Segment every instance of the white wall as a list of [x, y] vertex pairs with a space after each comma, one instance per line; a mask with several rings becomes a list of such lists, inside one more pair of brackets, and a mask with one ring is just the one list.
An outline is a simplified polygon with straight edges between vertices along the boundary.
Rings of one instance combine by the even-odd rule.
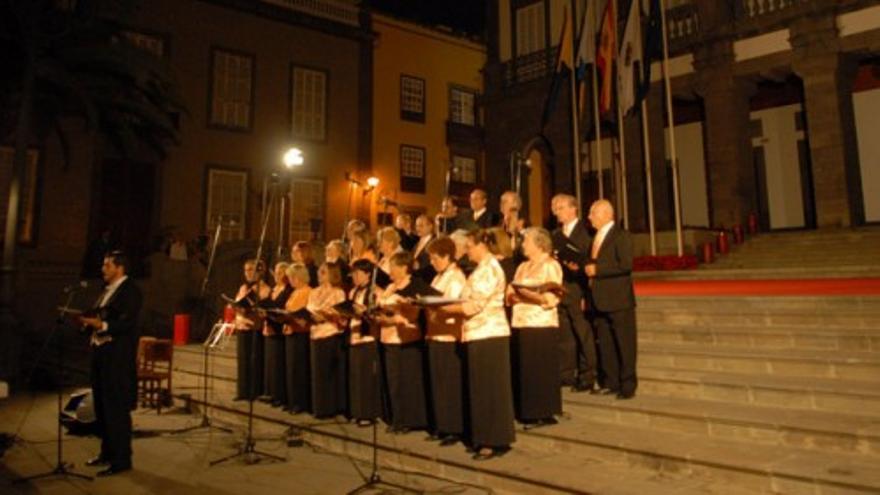
[[762, 120], [763, 136], [753, 138], [753, 146], [764, 146], [767, 191], [769, 202], [770, 229], [796, 228], [805, 226], [800, 169], [798, 159], [798, 140], [804, 138], [804, 133], [796, 129], [795, 114], [803, 109], [801, 104], [793, 104], [751, 112], [750, 116], [752, 120]]
[[878, 129], [880, 129], [880, 88], [856, 93], [853, 96], [859, 157], [865, 214], [865, 221], [870, 222], [880, 222], [880, 139], [878, 139]]
[[[675, 126], [675, 135], [676, 151], [678, 159], [682, 222], [683, 226], [700, 227], [709, 227], [709, 215], [703, 132], [703, 123], [696, 122]], [[671, 159], [670, 152], [669, 129], [665, 128], [665, 147], [667, 160]]]

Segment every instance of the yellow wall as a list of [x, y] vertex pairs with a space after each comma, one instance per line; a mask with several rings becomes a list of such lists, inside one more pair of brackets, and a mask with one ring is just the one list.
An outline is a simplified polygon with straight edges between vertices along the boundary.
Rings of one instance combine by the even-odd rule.
[[[374, 31], [378, 34], [374, 54], [373, 149], [373, 172], [381, 182], [371, 201], [371, 220], [375, 225], [377, 214], [382, 210], [376, 203], [380, 191], [397, 192], [397, 199], [402, 205], [426, 208], [429, 214], [437, 213], [443, 193], [446, 172], [451, 156], [446, 141], [446, 124], [449, 113], [449, 85], [458, 85], [473, 89], [481, 94], [483, 85], [481, 72], [486, 60], [485, 46], [439, 32], [382, 16], [375, 15], [373, 25]], [[400, 144], [419, 146], [426, 148], [426, 194], [400, 193]], [[400, 74], [405, 74], [425, 79], [426, 95], [425, 122], [419, 123], [402, 120], [400, 116]]]

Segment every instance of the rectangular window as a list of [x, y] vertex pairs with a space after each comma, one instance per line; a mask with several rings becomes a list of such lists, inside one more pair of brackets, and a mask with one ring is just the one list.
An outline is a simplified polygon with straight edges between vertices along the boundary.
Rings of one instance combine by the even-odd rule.
[[159, 58], [163, 58], [165, 55], [165, 41], [162, 37], [134, 31], [123, 31], [122, 35], [129, 43], [154, 55]]
[[209, 122], [211, 126], [236, 130], [250, 130], [252, 121], [254, 80], [254, 56], [235, 53], [218, 49], [213, 49], [212, 56], [211, 104]]
[[291, 185], [292, 197], [290, 216], [289, 238], [291, 242], [303, 240], [311, 241], [315, 240], [324, 241], [324, 217], [325, 189], [323, 180], [317, 179], [294, 178]]
[[400, 146], [400, 171], [401, 191], [415, 193], [425, 193], [426, 188], [425, 173], [426, 166], [425, 159], [425, 148], [421, 147], [406, 145]]
[[457, 155], [453, 155], [453, 172], [451, 176], [452, 181], [470, 184], [476, 184], [478, 175], [477, 164], [477, 160], [472, 157]]
[[[18, 243], [28, 245], [34, 245], [36, 241], [38, 194], [38, 182], [39, 150], [29, 149], [27, 153], [27, 162], [24, 177], [21, 177], [18, 231]], [[0, 224], [5, 232], [8, 198], [9, 190], [12, 179], [14, 160], [14, 148], [6, 146], [0, 146], [0, 198], [3, 206], [0, 212]], [[0, 238], [6, 237], [4, 233], [0, 231]]]
[[326, 137], [327, 81], [327, 73], [323, 71], [293, 66], [291, 76], [291, 119], [293, 136], [309, 140], [324, 141]]
[[207, 184], [206, 227], [208, 231], [213, 233], [218, 223], [222, 222], [221, 235], [221, 241], [240, 240], [245, 237], [248, 173], [244, 171], [212, 167], [208, 169]]
[[516, 52], [517, 56], [521, 56], [536, 52], [545, 48], [545, 19], [544, 2], [537, 2], [530, 5], [519, 8], [516, 11], [515, 19], [516, 25]]
[[476, 91], [457, 87], [450, 88], [450, 118], [451, 122], [464, 125], [472, 126], [476, 125]]
[[425, 89], [425, 80], [420, 78], [406, 75], [401, 75], [400, 81], [401, 93], [401, 119], [416, 122], [425, 122], [425, 110], [426, 106]]

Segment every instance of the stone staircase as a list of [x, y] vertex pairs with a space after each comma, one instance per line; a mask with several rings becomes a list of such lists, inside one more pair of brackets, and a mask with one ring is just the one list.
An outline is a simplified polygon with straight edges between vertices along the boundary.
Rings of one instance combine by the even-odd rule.
[[[529, 431], [518, 428], [515, 449], [502, 458], [482, 463], [472, 461], [460, 446], [442, 448], [415, 433], [402, 436], [379, 434], [382, 464], [516, 493], [880, 493], [880, 356], [880, 297], [826, 297], [639, 297], [638, 307], [640, 384], [637, 398], [628, 401], [564, 392], [565, 416], [558, 425]], [[259, 420], [290, 425], [308, 442], [356, 458], [369, 459], [370, 429], [357, 428], [341, 420], [319, 421], [305, 415], [292, 416], [258, 404]], [[232, 402], [235, 374], [234, 343], [214, 357], [211, 373], [216, 387], [208, 402], [222, 408], [211, 413], [243, 425], [245, 404]], [[177, 395], [201, 396], [196, 388], [201, 369], [201, 353], [196, 345], [177, 348], [175, 381]]]
[[776, 270], [810, 268], [824, 271], [829, 269], [833, 271], [857, 272], [861, 269], [880, 269], [880, 227], [863, 227], [852, 229], [785, 232], [760, 234], [735, 247], [729, 255], [720, 257], [716, 262], [705, 267], [712, 270], [725, 269], [772, 269]]

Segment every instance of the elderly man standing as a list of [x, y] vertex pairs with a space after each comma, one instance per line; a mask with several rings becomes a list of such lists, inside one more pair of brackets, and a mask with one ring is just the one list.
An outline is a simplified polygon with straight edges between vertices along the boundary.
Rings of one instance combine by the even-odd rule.
[[597, 364], [597, 356], [593, 332], [584, 314], [584, 303], [589, 289], [587, 278], [584, 274], [584, 266], [592, 241], [588, 228], [578, 216], [578, 207], [576, 198], [566, 194], [558, 194], [552, 198], [551, 208], [560, 226], [552, 234], [554, 250], [563, 268], [563, 282], [566, 292], [559, 306], [560, 348], [560, 369], [562, 384], [571, 385], [576, 392], [592, 391], [596, 380]]
[[606, 200], [598, 200], [590, 207], [589, 220], [597, 232], [592, 243], [589, 264], [584, 268], [591, 285], [590, 298], [594, 325], [597, 332], [605, 377], [604, 385], [606, 393], [616, 393], [618, 399], [629, 399], [635, 396], [637, 386], [636, 367], [637, 346], [635, 312], [635, 301], [631, 276], [633, 256], [632, 240], [628, 232], [615, 225], [613, 205]]

